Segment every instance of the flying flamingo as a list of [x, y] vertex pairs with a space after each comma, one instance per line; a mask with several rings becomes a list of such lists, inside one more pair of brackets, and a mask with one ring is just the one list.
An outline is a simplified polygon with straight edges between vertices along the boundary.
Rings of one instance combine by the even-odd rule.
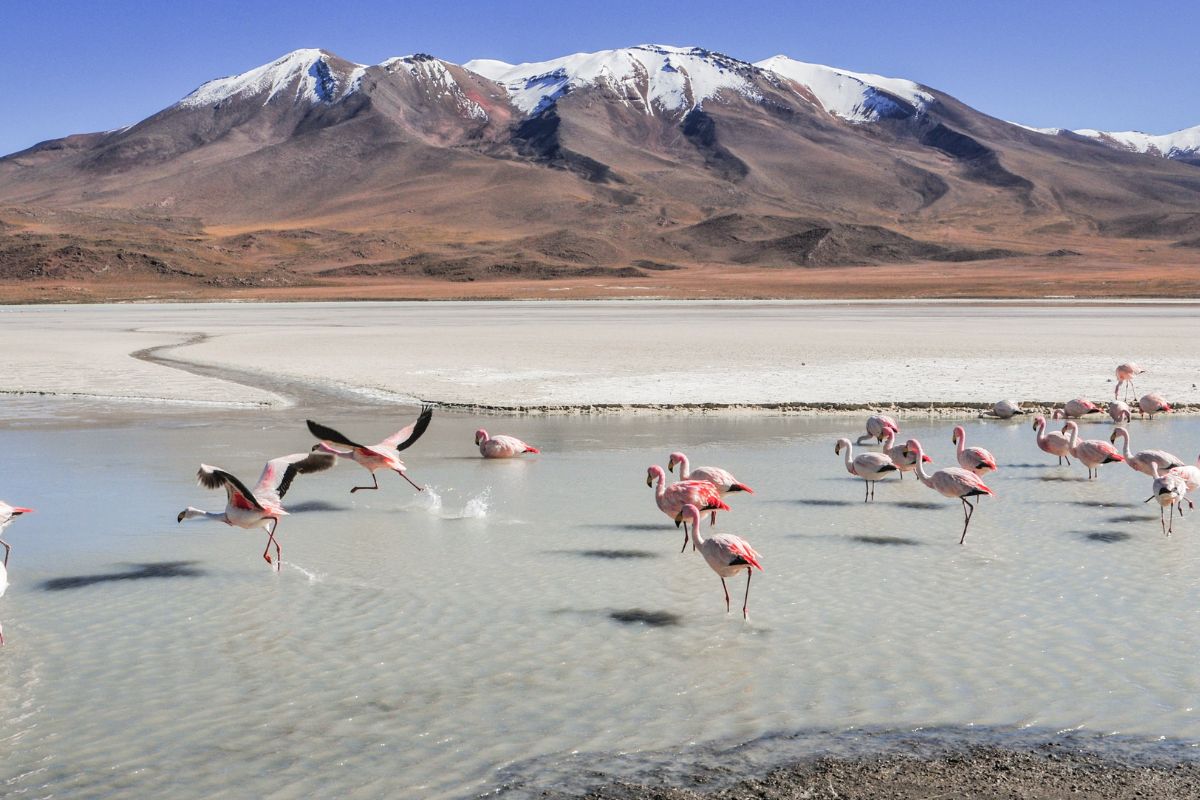
[[268, 564], [273, 563], [269, 553], [272, 543], [276, 551], [276, 571], [281, 568], [281, 548], [274, 536], [280, 517], [287, 514], [281, 502], [296, 475], [326, 470], [336, 465], [337, 457], [320, 451], [283, 456], [268, 461], [253, 491], [230, 473], [217, 467], [202, 464], [197, 474], [198, 484], [209, 489], [225, 488], [227, 495], [227, 506], [223, 512], [210, 512], [190, 506], [177, 515], [177, 523], [186, 519], [207, 518], [245, 529], [263, 528], [268, 534], [268, 544], [262, 556]]
[[957, 460], [960, 466], [971, 471], [980, 476], [992, 471], [996, 471], [997, 467], [994, 457], [988, 450], [978, 447], [966, 448], [965, 443], [965, 429], [961, 426], [957, 426], [953, 429], [952, 438], [952, 444], [957, 444]]
[[[906, 445], [894, 445], [896, 433], [889, 430], [884, 440], [882, 453], [886, 454], [897, 468], [901, 481], [906, 472], [911, 472], [916, 466], [916, 455], [908, 450]], [[926, 454], [923, 459], [929, 463], [933, 459]]]
[[1063, 433], [1052, 431], [1048, 433], [1045, 431], [1046, 421], [1045, 416], [1037, 415], [1033, 422], [1033, 427], [1037, 432], [1037, 445], [1043, 451], [1049, 454], [1058, 456], [1058, 464], [1061, 466], [1065, 457], [1068, 466], [1070, 466], [1070, 442]]
[[1126, 399], [1128, 399], [1130, 391], [1134, 391], [1132, 378], [1145, 372], [1146, 371], [1136, 364], [1131, 362], [1121, 364], [1116, 367], [1115, 374], [1117, 381], [1114, 390], [1114, 400], [1118, 397], [1122, 385], [1126, 385]]
[[1087, 467], [1089, 480], [1098, 477], [1098, 466], [1102, 464], [1124, 461], [1124, 456], [1115, 449], [1111, 443], [1100, 440], [1079, 440], [1078, 435], [1078, 423], [1069, 420], [1064, 426], [1063, 433], [1067, 435], [1071, 446], [1070, 452]]
[[1119, 401], [1112, 401], [1107, 404], [1107, 410], [1108, 414], [1115, 424], [1119, 424], [1123, 422], [1128, 422], [1132, 419], [1130, 407], [1125, 402]]
[[[655, 501], [660, 510], [674, 521], [685, 505], [691, 504], [701, 510], [713, 512], [711, 522], [715, 523], [715, 510], [731, 510], [721, 499], [720, 493], [716, 486], [707, 481], [689, 480], [666, 485], [664, 470], [655, 464], [647, 469], [647, 486], [655, 486]], [[688, 543], [688, 531], [685, 523], [684, 527], [685, 537], [681, 553]]]
[[990, 411], [984, 411], [979, 414], [980, 419], [989, 417], [1003, 419], [1009, 419], [1014, 416], [1026, 413], [1019, 405], [1016, 401], [1008, 400], [1002, 400], [995, 403]]
[[[1173, 521], [1176, 505], [1179, 506], [1180, 516], [1183, 516], [1183, 502], [1191, 502], [1185, 497], [1189, 487], [1187, 481], [1173, 470], [1161, 476], [1154, 464], [1153, 475], [1152, 496], [1145, 501], [1157, 500], [1160, 506], [1160, 523], [1165, 534], [1170, 535], [1173, 531]], [[1170, 525], [1166, 524], [1164, 512], [1167, 506], [1171, 506], [1171, 514]]]
[[485, 458], [507, 458], [526, 453], [539, 454], [540, 450], [514, 437], [506, 435], [489, 436], [486, 430], [480, 429], [475, 432], [475, 444], [479, 447], [481, 455]]
[[889, 473], [900, 469], [886, 453], [867, 452], [853, 458], [853, 446], [847, 438], [840, 438], [835, 445], [835, 454], [841, 454], [842, 450], [846, 450], [844, 461], [846, 470], [852, 475], [863, 479], [865, 488], [864, 502], [874, 498], [874, 484], [883, 478]]
[[1155, 413], [1164, 413], [1172, 411], [1172, 407], [1159, 393], [1149, 393], [1138, 399], [1138, 406], [1142, 415], [1148, 414], [1152, 420]]
[[881, 443], [886, 437], [888, 431], [899, 433], [899, 428], [895, 419], [886, 415], [879, 414], [869, 416], [866, 422], [867, 433], [857, 439], [856, 444], [861, 445], [873, 439]]
[[[923, 464], [919, 462], [917, 466], [917, 476], [922, 483], [946, 497], [957, 498], [962, 502], [964, 515], [964, 526], [959, 545], [964, 543], [967, 530], [975, 508], [968, 498], [985, 495], [996, 495], [993, 491], [985, 485], [980, 477], [970, 470], [954, 467], [939, 470], [930, 475], [925, 474]], [[907, 448], [917, 453], [919, 457], [925, 455], [919, 440], [908, 440]]]
[[[32, 513], [34, 509], [28, 508], [12, 506], [3, 501], [0, 501], [0, 533], [2, 533], [17, 517], [27, 513]], [[6, 568], [8, 562], [11, 545], [2, 539], [0, 539], [0, 543], [5, 549], [3, 564]]]
[[[21, 507], [14, 507], [0, 500], [0, 533], [17, 517], [26, 513], [31, 513], [33, 509]], [[7, 571], [7, 565], [11, 547], [7, 542], [0, 540], [5, 549], [5, 554], [3, 560], [0, 564], [0, 598], [5, 594], [8, 586]], [[3, 628], [0, 624], [0, 647], [4, 644]]]
[[1110, 436], [1110, 442], [1115, 444], [1118, 438], [1124, 438], [1122, 454], [1126, 463], [1134, 470], [1150, 476], [1154, 475], [1155, 467], [1159, 471], [1164, 473], [1176, 467], [1184, 467], [1184, 462], [1176, 456], [1163, 450], [1143, 450], [1134, 454], [1130, 452], [1130, 437], [1128, 429], [1124, 427], [1117, 427]]
[[725, 579], [735, 576], [738, 572], [745, 570], [747, 574], [747, 582], [743, 608], [744, 619], [748, 619], [748, 596], [753, 569], [763, 570], [758, 560], [760, 556], [744, 538], [730, 534], [720, 534], [704, 539], [699, 533], [701, 512], [694, 504], [685, 504], [676, 517], [676, 524], [684, 524], [688, 520], [692, 521], [691, 536], [694, 548], [699, 550], [708, 564], [721, 579], [727, 607], [727, 614], [730, 610], [730, 598]]
[[[372, 476], [373, 486], [352, 486], [351, 493], [361, 490], [375, 490], [379, 489], [375, 472], [381, 469], [388, 469], [396, 472], [418, 491], [423, 489], [406, 476], [404, 463], [398, 459], [398, 452], [406, 449], [418, 440], [429, 426], [432, 415], [432, 407], [425, 405], [416, 421], [374, 445], [360, 445], [337, 431], [310, 420], [306, 421], [310, 432], [321, 441], [312, 450], [352, 460], [368, 470]], [[340, 445], [352, 449], [342, 450], [331, 445]]]
[[695, 480], [708, 481], [717, 487], [722, 496], [734, 492], [754, 493], [753, 489], [747, 485], [740, 482], [729, 472], [721, 468], [704, 466], [691, 469], [686, 455], [681, 452], [675, 452], [669, 455], [668, 470], [673, 472], [675, 466], [680, 465], [680, 481]]

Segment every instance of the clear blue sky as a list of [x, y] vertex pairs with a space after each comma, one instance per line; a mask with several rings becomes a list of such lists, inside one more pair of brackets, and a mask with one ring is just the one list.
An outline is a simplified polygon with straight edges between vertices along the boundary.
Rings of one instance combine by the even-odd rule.
[[425, 51], [456, 63], [482, 56], [518, 62], [648, 42], [705, 46], [752, 62], [781, 52], [801, 60], [913, 79], [947, 92], [992, 115], [1033, 125], [1167, 132], [1200, 124], [1200, 2], [957, 0], [780, 2], [696, 0], [680, 3], [615, 0], [430, 1], [328, 0], [0, 0], [0, 48], [7, 76], [0, 94], [0, 153], [9, 153], [48, 138], [124, 126], [171, 104], [206, 80], [245, 71], [300, 47], [323, 47], [355, 62], [376, 63], [391, 56]]

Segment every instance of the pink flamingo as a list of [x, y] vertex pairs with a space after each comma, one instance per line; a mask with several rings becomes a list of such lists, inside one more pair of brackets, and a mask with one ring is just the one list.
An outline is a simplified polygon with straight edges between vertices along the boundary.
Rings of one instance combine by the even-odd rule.
[[[1153, 472], [1154, 481], [1152, 487], [1152, 495], [1145, 502], [1156, 500], [1160, 506], [1160, 523], [1166, 536], [1173, 532], [1173, 520], [1175, 513], [1175, 506], [1179, 506], [1180, 516], [1183, 516], [1183, 502], [1191, 502], [1185, 497], [1189, 487], [1187, 481], [1173, 470], [1160, 476], [1157, 465], [1154, 465]], [[1170, 526], [1166, 523], [1164, 513], [1167, 506], [1171, 508]]]
[[1087, 467], [1089, 480], [1098, 477], [1098, 466], [1104, 464], [1125, 461], [1124, 457], [1115, 449], [1111, 443], [1100, 440], [1080, 440], [1078, 436], [1078, 423], [1069, 420], [1064, 426], [1063, 431], [1068, 437], [1071, 447], [1070, 452]]
[[695, 480], [708, 481], [717, 487], [722, 496], [734, 492], [754, 493], [753, 489], [747, 485], [740, 482], [729, 472], [721, 468], [703, 466], [691, 469], [686, 455], [681, 452], [675, 452], [669, 455], [668, 470], [673, 472], [675, 466], [680, 465], [680, 481]]
[[1134, 391], [1133, 381], [1133, 377], [1144, 373], [1146, 371], [1136, 364], [1128, 361], [1117, 366], [1115, 371], [1116, 385], [1114, 388], [1114, 400], [1118, 397], [1122, 385], [1126, 385], [1126, 399], [1128, 399], [1130, 391]]
[[951, 443], [957, 445], [957, 460], [960, 466], [971, 471], [980, 476], [992, 471], [996, 471], [997, 467], [994, 457], [988, 450], [978, 447], [966, 448], [965, 443], [965, 431], [963, 426], [956, 426], [953, 430]]
[[1071, 463], [1069, 457], [1070, 451], [1070, 443], [1066, 436], [1059, 432], [1046, 432], [1046, 417], [1039, 415], [1033, 420], [1033, 427], [1037, 432], [1037, 445], [1044, 452], [1058, 457], [1058, 463], [1061, 467], [1064, 459], [1069, 467]]
[[[655, 501], [660, 510], [673, 520], [677, 518], [684, 506], [690, 504], [702, 510], [713, 512], [711, 522], [715, 523], [715, 510], [732, 510], [722, 501], [719, 491], [716, 486], [709, 482], [696, 480], [682, 481], [667, 485], [665, 481], [665, 473], [662, 467], [655, 465], [648, 468], [646, 482], [648, 486], [655, 486]], [[685, 536], [681, 553], [688, 543], [688, 532], [685, 524], [684, 528]]]
[[[351, 488], [351, 494], [361, 490], [375, 490], [379, 489], [375, 472], [381, 469], [388, 469], [396, 472], [418, 491], [422, 491], [422, 487], [413, 482], [405, 473], [405, 466], [397, 454], [406, 449], [418, 440], [429, 426], [432, 415], [432, 407], [424, 406], [416, 421], [374, 445], [362, 445], [357, 443], [335, 430], [310, 420], [306, 421], [310, 432], [321, 441], [312, 450], [351, 460], [370, 471], [373, 482], [372, 486], [356, 486]], [[340, 445], [351, 449], [345, 451], [331, 445]]]
[[[0, 533], [17, 517], [23, 514], [32, 513], [33, 509], [21, 507], [14, 507], [0, 500]], [[5, 551], [3, 560], [0, 564], [0, 597], [4, 596], [8, 586], [7, 567], [11, 546], [6, 542], [0, 539], [0, 544], [4, 545]], [[3, 628], [0, 624], [0, 647], [4, 644]]]
[[862, 478], [865, 483], [864, 503], [874, 498], [874, 484], [894, 471], [900, 471], [898, 467], [887, 454], [871, 452], [861, 454], [853, 458], [853, 446], [847, 438], [840, 438], [835, 445], [835, 454], [841, 454], [842, 450], [846, 450], [844, 461], [847, 472], [854, 476]]
[[[995, 492], [985, 485], [980, 477], [970, 470], [954, 467], [939, 470], [930, 475], [925, 475], [923, 464], [918, 463], [917, 476], [922, 483], [946, 497], [957, 498], [962, 502], [964, 515], [964, 526], [959, 545], [964, 544], [970, 520], [976, 507], [967, 498], [985, 495], [995, 495]], [[921, 456], [925, 455], [919, 440], [908, 440], [907, 447]]]
[[1152, 420], [1155, 414], [1170, 412], [1173, 410], [1171, 405], [1165, 400], [1161, 394], [1155, 393], [1149, 393], [1138, 399], [1138, 406], [1142, 416], [1148, 414]]
[[1133, 469], [1144, 474], [1153, 476], [1156, 469], [1164, 473], [1176, 467], [1184, 467], [1184, 462], [1176, 456], [1163, 450], [1144, 450], [1133, 454], [1130, 450], [1130, 437], [1128, 429], [1124, 427], [1117, 427], [1110, 436], [1110, 442], [1115, 444], [1118, 438], [1124, 438], [1122, 454], [1126, 463]]
[[1112, 401], [1107, 404], [1107, 410], [1108, 414], [1115, 424], [1132, 421], [1131, 410], [1125, 402], [1117, 401]]
[[[889, 431], [884, 440], [882, 453], [886, 454], [896, 466], [901, 480], [906, 472], [914, 471], [916, 464], [916, 454], [909, 451], [906, 445], [894, 445], [896, 432]], [[923, 459], [928, 463], [933, 460], [926, 454]]]
[[1057, 414], [1061, 413], [1066, 418], [1071, 419], [1080, 418], [1089, 414], [1096, 413], [1101, 413], [1101, 409], [1095, 404], [1083, 398], [1075, 398], [1065, 403], [1063, 409], [1055, 411], [1055, 419], [1062, 418]]
[[882, 442], [886, 437], [887, 432], [898, 433], [900, 429], [895, 419], [887, 415], [879, 414], [869, 416], [866, 422], [867, 433], [859, 437], [855, 444], [862, 445], [874, 438], [877, 442]]
[[701, 512], [694, 504], [686, 504], [676, 517], [676, 525], [681, 524], [690, 519], [692, 523], [691, 536], [694, 548], [699, 550], [708, 564], [721, 578], [728, 614], [730, 610], [730, 598], [725, 579], [735, 576], [738, 572], [745, 570], [747, 574], [747, 582], [743, 608], [744, 619], [748, 619], [748, 597], [753, 569], [764, 570], [758, 560], [760, 556], [744, 538], [730, 534], [720, 534], [704, 539], [699, 533]]
[[186, 519], [203, 518], [224, 522], [228, 525], [249, 530], [262, 527], [268, 534], [268, 542], [263, 557], [269, 565], [273, 562], [269, 554], [272, 543], [276, 551], [276, 571], [281, 568], [281, 548], [274, 536], [280, 517], [287, 514], [282, 505], [282, 500], [296, 475], [326, 470], [336, 465], [336, 455], [320, 452], [308, 452], [279, 457], [268, 461], [253, 492], [232, 474], [220, 468], [202, 464], [197, 474], [198, 484], [209, 489], [225, 488], [227, 495], [227, 506], [223, 512], [210, 512], [189, 506], [178, 514], [177, 523]]
[[1019, 405], [1016, 401], [1008, 400], [1002, 400], [995, 403], [990, 411], [984, 411], [979, 414], [980, 418], [989, 418], [1009, 419], [1014, 416], [1026, 413]]
[[514, 437], [506, 435], [489, 436], [486, 430], [481, 428], [475, 432], [475, 444], [479, 447], [481, 455], [485, 458], [509, 458], [525, 453], [539, 454], [540, 450]]

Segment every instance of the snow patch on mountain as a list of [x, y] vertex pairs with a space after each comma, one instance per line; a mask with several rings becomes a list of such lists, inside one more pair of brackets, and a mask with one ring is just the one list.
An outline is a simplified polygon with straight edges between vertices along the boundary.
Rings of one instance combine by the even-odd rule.
[[1030, 126], [1015, 122], [1008, 121], [1007, 123], [1029, 131], [1046, 135], [1058, 135], [1065, 132], [1066, 129], [1054, 127], [1038, 127]]
[[536, 114], [571, 92], [586, 86], [607, 86], [627, 105], [638, 108], [651, 115], [663, 112], [673, 113], [701, 107], [705, 101], [729, 92], [755, 100], [762, 100], [749, 81], [754, 69], [749, 64], [702, 48], [687, 48], [658, 45], [641, 45], [628, 48], [576, 54], [547, 61], [513, 65], [502, 61], [478, 59], [467, 62], [464, 67], [498, 83], [507, 91], [514, 106], [529, 115]]
[[1200, 154], [1200, 125], [1167, 134], [1155, 135], [1136, 131], [1110, 132], [1088, 129], [1073, 130], [1075, 134], [1097, 140], [1116, 148], [1169, 158], [1180, 158]]
[[207, 81], [177, 104], [184, 107], [197, 107], [215, 105], [230, 98], [257, 96], [265, 93], [264, 105], [280, 94], [294, 87], [294, 101], [333, 102], [339, 97], [339, 91], [350, 86], [350, 81], [342, 82], [329, 66], [327, 53], [318, 49], [301, 49], [292, 52], [270, 63], [238, 75]]
[[934, 101], [934, 97], [920, 85], [912, 81], [844, 70], [798, 61], [781, 54], [755, 63], [755, 66], [793, 81], [807, 88], [827, 112], [848, 121], [857, 123], [877, 121], [882, 118], [909, 116], [912, 112], [898, 101], [919, 112]]
[[425, 86], [433, 99], [438, 100], [449, 99], [455, 103], [465, 118], [488, 121], [488, 115], [485, 109], [469, 97], [447, 67], [445, 63], [434, 57], [423, 53], [408, 56], [396, 57], [385, 60], [379, 66], [390, 73], [400, 70], [405, 70]]

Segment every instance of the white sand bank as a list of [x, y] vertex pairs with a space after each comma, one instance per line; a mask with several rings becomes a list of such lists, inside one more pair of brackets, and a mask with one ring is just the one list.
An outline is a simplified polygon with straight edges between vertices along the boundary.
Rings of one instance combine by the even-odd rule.
[[170, 351], [171, 359], [423, 400], [508, 407], [583, 406], [594, 404], [989, 403], [1002, 398], [1060, 402], [1079, 395], [1099, 401], [1112, 397], [1114, 365], [1135, 360], [1151, 371], [1137, 382], [1139, 391], [1157, 390], [1178, 403], [1200, 403], [1200, 318], [1200, 305], [1189, 303], [1086, 303], [582, 302], [514, 303], [234, 304], [8, 307], [0, 311], [0, 343], [9, 383], [3, 389], [220, 402], [280, 402], [274, 394], [130, 358], [130, 351], [206, 334], [206, 340]]

